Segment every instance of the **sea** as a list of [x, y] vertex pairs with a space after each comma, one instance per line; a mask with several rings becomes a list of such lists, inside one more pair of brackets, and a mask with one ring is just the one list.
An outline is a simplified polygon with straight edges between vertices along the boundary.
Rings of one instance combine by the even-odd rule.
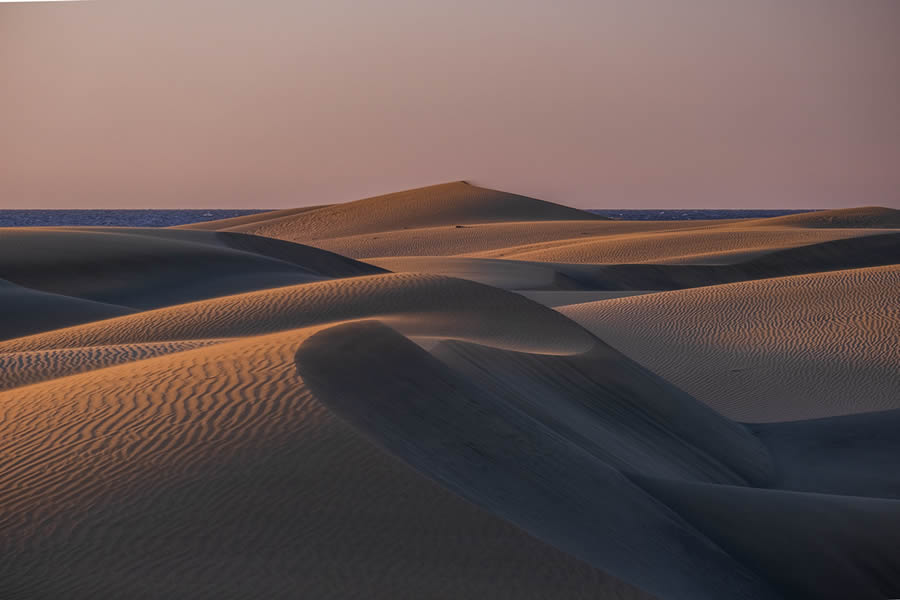
[[[255, 214], [267, 211], [264, 209], [141, 209], [113, 210], [106, 209], [62, 210], [27, 209], [18, 210], [0, 209], [0, 227], [67, 226], [163, 227]], [[588, 211], [621, 220], [702, 220], [719, 219], [762, 218], [809, 212], [816, 209], [796, 210], [731, 209], [676, 209], [654, 210], [614, 209], [597, 209]]]

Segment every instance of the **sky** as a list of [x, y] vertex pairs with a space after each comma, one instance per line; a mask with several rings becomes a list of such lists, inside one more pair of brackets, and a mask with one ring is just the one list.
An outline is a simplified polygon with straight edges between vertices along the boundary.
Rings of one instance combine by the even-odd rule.
[[92, 2], [0, 3], [0, 208], [276, 208], [337, 202], [458, 179], [584, 208], [823, 208], [869, 205], [900, 207], [900, 3], [896, 0], [467, 0], [295, 1], [97, 0]]

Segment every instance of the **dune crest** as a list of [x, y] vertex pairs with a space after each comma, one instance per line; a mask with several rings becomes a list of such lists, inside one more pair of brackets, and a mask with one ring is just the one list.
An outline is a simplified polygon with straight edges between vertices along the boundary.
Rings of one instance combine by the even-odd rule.
[[249, 223], [226, 227], [230, 230], [296, 241], [305, 241], [397, 230], [482, 223], [573, 220], [602, 221], [605, 217], [554, 203], [505, 192], [478, 187], [462, 181], [458, 181], [383, 195], [341, 204], [336, 204], [284, 214], [274, 213], [271, 219], [255, 219]]

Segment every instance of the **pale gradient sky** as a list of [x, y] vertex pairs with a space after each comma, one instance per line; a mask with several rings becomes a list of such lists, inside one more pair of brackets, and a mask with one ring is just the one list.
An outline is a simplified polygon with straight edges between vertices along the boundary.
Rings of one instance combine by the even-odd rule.
[[196, 2], [101, 0], [89, 3], [0, 4], [0, 208], [282, 207], [345, 201], [385, 192], [458, 179], [587, 208], [811, 208], [877, 204], [900, 208], [900, 0], [603, 0], [313, 1], [273, 0]]

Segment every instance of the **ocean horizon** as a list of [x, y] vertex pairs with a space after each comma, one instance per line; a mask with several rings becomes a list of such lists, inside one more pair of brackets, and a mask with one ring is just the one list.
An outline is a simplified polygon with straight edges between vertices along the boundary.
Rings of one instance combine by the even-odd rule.
[[[167, 227], [261, 213], [277, 209], [0, 209], [0, 227], [106, 226], [117, 227]], [[645, 221], [650, 220], [670, 221], [679, 220], [708, 220], [754, 218], [764, 218], [815, 211], [820, 209], [777, 210], [773, 209], [587, 209], [593, 213], [616, 219]]]

